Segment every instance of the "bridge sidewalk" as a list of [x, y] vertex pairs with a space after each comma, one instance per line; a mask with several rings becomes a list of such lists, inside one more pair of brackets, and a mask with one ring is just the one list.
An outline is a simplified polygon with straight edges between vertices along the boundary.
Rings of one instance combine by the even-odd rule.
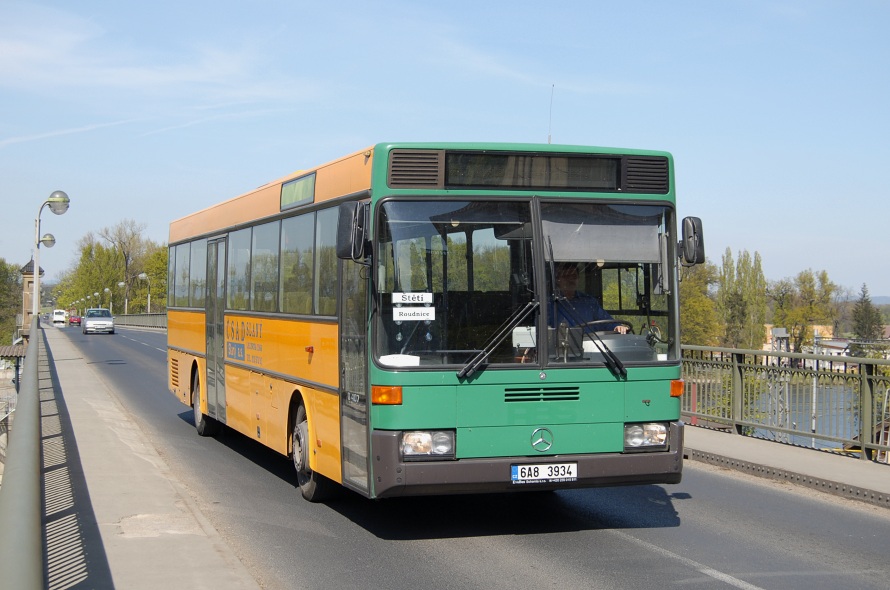
[[890, 508], [890, 466], [847, 456], [714, 430], [688, 425], [684, 430], [686, 455], [691, 459], [701, 461], [728, 468], [744, 471], [757, 476], [787, 481], [833, 494]]
[[59, 330], [45, 328], [46, 345], [49, 349], [52, 380], [41, 379], [40, 393], [43, 418], [46, 556], [48, 588], [87, 587], [142, 589], [173, 588], [235, 590], [260, 588], [252, 576], [199, 510], [189, 493], [171, 472], [150, 441], [94, 369]]

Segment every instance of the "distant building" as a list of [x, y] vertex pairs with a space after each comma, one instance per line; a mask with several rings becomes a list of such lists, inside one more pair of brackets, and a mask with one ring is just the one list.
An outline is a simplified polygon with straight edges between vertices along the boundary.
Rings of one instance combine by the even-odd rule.
[[[34, 269], [34, 262], [33, 257], [27, 264], [20, 269], [23, 290], [22, 299], [22, 307], [21, 322], [18, 326], [18, 336], [27, 342], [30, 335], [30, 329], [33, 315]], [[41, 278], [45, 273], [41, 267], [39, 270]]]

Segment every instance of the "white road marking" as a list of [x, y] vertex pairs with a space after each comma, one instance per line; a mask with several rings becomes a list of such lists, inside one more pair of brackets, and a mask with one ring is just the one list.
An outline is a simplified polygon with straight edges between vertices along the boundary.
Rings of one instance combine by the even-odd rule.
[[686, 566], [694, 569], [707, 576], [725, 583], [737, 588], [748, 590], [764, 590], [760, 587], [749, 583], [699, 563], [691, 559], [679, 555], [657, 545], [639, 539], [621, 531], [615, 530], [610, 531], [625, 540], [643, 547], [648, 550], [659, 554], [670, 559], [678, 561]]

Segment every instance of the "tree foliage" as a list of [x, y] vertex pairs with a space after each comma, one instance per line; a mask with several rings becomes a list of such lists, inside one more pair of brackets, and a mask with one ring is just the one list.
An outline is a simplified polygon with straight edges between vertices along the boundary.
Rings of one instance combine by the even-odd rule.
[[702, 265], [681, 268], [680, 297], [681, 340], [683, 344], [691, 344], [705, 346], [717, 346], [720, 341], [720, 324], [716, 303], [710, 296], [711, 287], [717, 282], [717, 269], [711, 262]]
[[875, 343], [883, 337], [883, 317], [880, 311], [872, 303], [867, 286], [863, 284], [860, 291], [860, 295], [853, 309], [852, 315], [853, 319], [853, 331], [857, 342], [851, 347], [853, 356], [866, 356], [874, 346], [869, 346], [870, 343]]
[[[146, 311], [149, 287], [152, 292], [152, 311], [164, 310], [166, 302], [167, 263], [167, 248], [141, 236], [145, 226], [127, 218], [115, 226], [101, 229], [97, 234], [88, 233], [78, 241], [79, 256], [77, 262], [62, 277], [54, 291], [56, 299], [64, 307], [71, 307], [81, 310], [87, 307], [108, 307], [113, 304], [115, 313], [140, 313]], [[143, 271], [149, 279], [144, 281], [138, 277]]]
[[23, 313], [22, 283], [20, 270], [16, 264], [7, 263], [4, 258], [0, 258], [0, 345], [11, 345], [15, 337], [17, 325], [17, 316]]
[[773, 323], [788, 330], [794, 351], [801, 352], [805, 344], [813, 342], [813, 330], [815, 325], [833, 324], [838, 314], [835, 298], [837, 287], [828, 277], [827, 272], [808, 269], [799, 273], [794, 279], [783, 279], [772, 284], [769, 291], [774, 303]]
[[756, 251], [753, 257], [745, 250], [739, 253], [737, 262], [733, 260], [732, 252], [728, 247], [723, 257], [717, 283], [717, 308], [722, 322], [723, 330], [721, 342], [725, 347], [759, 349], [765, 341], [765, 326], [768, 314], [767, 293], [767, 282], [762, 271], [760, 255]]

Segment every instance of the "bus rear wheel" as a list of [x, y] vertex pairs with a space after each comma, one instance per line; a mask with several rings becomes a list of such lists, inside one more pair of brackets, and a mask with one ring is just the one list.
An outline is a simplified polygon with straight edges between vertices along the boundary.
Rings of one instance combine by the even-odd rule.
[[219, 423], [212, 418], [202, 413], [200, 406], [201, 397], [200, 384], [200, 380], [197, 373], [193, 376], [192, 385], [192, 401], [194, 422], [197, 432], [200, 436], [215, 436], [219, 430]]
[[334, 482], [310, 469], [309, 455], [311, 446], [308, 434], [308, 421], [305, 407], [301, 404], [297, 407], [292, 434], [292, 457], [297, 476], [298, 485], [303, 497], [310, 502], [322, 502], [331, 496], [334, 488]]

